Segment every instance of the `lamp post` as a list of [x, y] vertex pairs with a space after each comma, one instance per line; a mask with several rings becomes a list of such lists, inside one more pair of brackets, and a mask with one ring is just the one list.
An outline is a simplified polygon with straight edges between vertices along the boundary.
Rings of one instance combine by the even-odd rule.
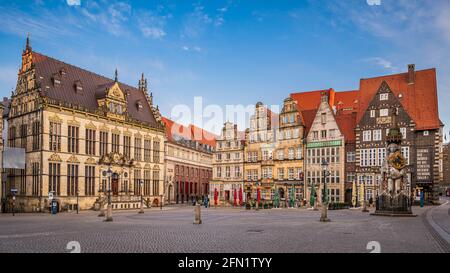
[[363, 187], [362, 191], [363, 193], [362, 200], [362, 212], [369, 212], [369, 210], [367, 210], [366, 203], [366, 176], [364, 173], [363, 178], [363, 182], [362, 187]]
[[329, 171], [328, 170], [328, 163], [324, 158], [322, 161], [323, 178], [324, 188], [323, 186], [322, 203], [322, 211], [320, 221], [323, 222], [328, 222], [331, 220], [327, 218], [328, 203], [328, 196], [326, 184], [326, 177], [330, 175]]
[[140, 184], [139, 182], [140, 188], [141, 201], [140, 204], [140, 209], [139, 213], [142, 214], [144, 213], [143, 204], [143, 191], [142, 193], [143, 183], [144, 183], [142, 179], [140, 179]]
[[77, 199], [77, 214], [79, 214], [79, 196], [78, 181], [76, 186], [77, 186], [76, 192], [77, 196], [76, 195]]
[[108, 198], [107, 213], [105, 221], [107, 222], [111, 222], [113, 221], [112, 214], [111, 197], [111, 181], [112, 171], [110, 167], [106, 172], [107, 178], [108, 176]]

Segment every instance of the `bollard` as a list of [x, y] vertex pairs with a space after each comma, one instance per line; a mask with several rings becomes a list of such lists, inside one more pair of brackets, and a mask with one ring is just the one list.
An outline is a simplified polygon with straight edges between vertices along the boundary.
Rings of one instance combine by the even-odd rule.
[[327, 204], [323, 204], [322, 206], [321, 215], [320, 221], [323, 222], [328, 222], [330, 221], [327, 216]]
[[196, 224], [197, 225], [202, 224], [201, 215], [201, 205], [199, 204], [197, 204], [195, 208], [195, 219], [194, 224]]
[[107, 212], [105, 221], [107, 222], [111, 222], [113, 221], [112, 214], [112, 208], [110, 204], [108, 204], [107, 208]]
[[369, 210], [367, 208], [366, 201], [363, 201], [362, 213], [363, 212], [369, 212]]

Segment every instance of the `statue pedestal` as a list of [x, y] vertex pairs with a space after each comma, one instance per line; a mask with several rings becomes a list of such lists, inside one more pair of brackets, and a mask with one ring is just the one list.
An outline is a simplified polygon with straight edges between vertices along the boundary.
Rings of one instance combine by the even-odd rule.
[[399, 195], [393, 196], [386, 194], [377, 197], [376, 202], [376, 212], [370, 215], [378, 216], [399, 217], [415, 217], [418, 215], [413, 214], [411, 208], [411, 202], [407, 196], [401, 193]]

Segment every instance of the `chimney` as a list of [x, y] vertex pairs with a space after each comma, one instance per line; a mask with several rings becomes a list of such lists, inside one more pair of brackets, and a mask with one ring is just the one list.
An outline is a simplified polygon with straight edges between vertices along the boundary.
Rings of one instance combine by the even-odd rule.
[[329, 96], [327, 91], [322, 91], [321, 94], [321, 100], [322, 102], [326, 102], [329, 103]]
[[408, 84], [414, 84], [415, 82], [415, 64], [409, 64], [408, 67]]

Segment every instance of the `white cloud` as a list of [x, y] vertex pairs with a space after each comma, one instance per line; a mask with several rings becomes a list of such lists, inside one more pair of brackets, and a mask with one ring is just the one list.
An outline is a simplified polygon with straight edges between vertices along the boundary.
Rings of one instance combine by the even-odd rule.
[[70, 6], [80, 6], [81, 4], [81, 0], [66, 0], [67, 4]]
[[88, 2], [87, 6], [82, 9], [82, 14], [88, 19], [94, 22], [100, 24], [104, 28], [110, 33], [116, 36], [120, 36], [125, 34], [128, 32], [126, 23], [131, 16], [132, 8], [129, 4], [122, 2], [117, 2], [109, 5], [107, 8], [99, 6], [96, 2]]
[[381, 68], [390, 71], [388, 72], [396, 73], [402, 71], [396, 66], [394, 66], [392, 62], [381, 57], [371, 57], [373, 58], [368, 58], [363, 60], [363, 61], [368, 62], [377, 66]]
[[[445, 124], [450, 124], [450, 108], [443, 107], [445, 102], [450, 100], [450, 78], [443, 76], [450, 74], [450, 52], [447, 48], [450, 48], [450, 0], [435, 0], [431, 1], [419, 0], [383, 0], [381, 6], [356, 5], [350, 1], [329, 1], [327, 7], [333, 14], [333, 20], [336, 24], [336, 28], [353, 33], [359, 32], [363, 35], [372, 35], [379, 44], [387, 46], [390, 55], [396, 57], [394, 62], [379, 57], [369, 58], [371, 62], [388, 70], [398, 70], [394, 63], [415, 63], [418, 69], [436, 67], [438, 76], [438, 91], [440, 106], [440, 117]], [[407, 65], [403, 65], [399, 70], [405, 71]]]
[[143, 26], [145, 27], [141, 27], [141, 30], [143, 35], [148, 38], [159, 39], [160, 39], [167, 35], [166, 34], [164, 30], [159, 28], [153, 27], [147, 27]]
[[211, 15], [207, 13], [204, 6], [198, 5], [195, 6], [194, 11], [188, 14], [185, 19], [184, 26], [182, 33], [182, 37], [194, 38], [198, 37], [206, 32], [209, 26], [220, 27], [225, 23], [225, 15], [229, 10], [231, 3], [230, 2], [225, 6], [216, 10], [216, 13]]
[[[172, 14], [162, 15], [151, 12], [140, 12], [137, 16], [140, 30], [144, 37], [148, 38], [157, 39], [161, 39], [167, 35], [166, 31], [164, 29], [168, 19], [172, 18]], [[158, 12], [163, 12], [163, 7], [158, 8]]]
[[190, 47], [186, 46], [182, 46], [181, 49], [184, 51], [191, 51], [199, 53], [203, 51], [203, 49], [201, 47], [197, 46]]

